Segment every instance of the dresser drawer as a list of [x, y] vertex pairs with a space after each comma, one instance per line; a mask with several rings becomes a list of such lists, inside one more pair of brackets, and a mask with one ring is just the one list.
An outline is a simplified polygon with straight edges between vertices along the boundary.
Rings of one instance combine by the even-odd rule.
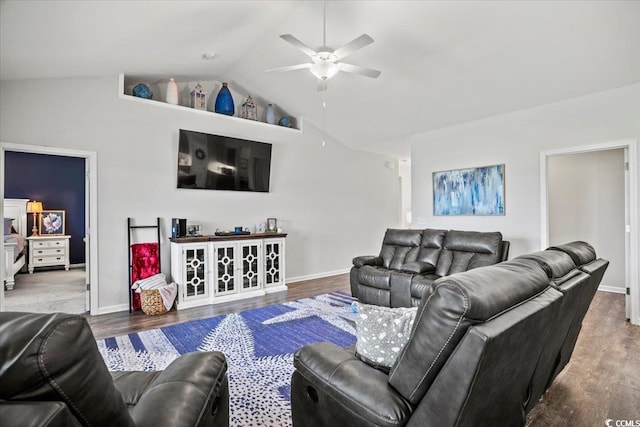
[[63, 254], [59, 256], [33, 256], [33, 266], [46, 265], [57, 265], [64, 264], [66, 258]]
[[37, 240], [30, 243], [32, 243], [34, 248], [36, 249], [41, 248], [48, 248], [65, 247], [65, 244], [66, 240], [64, 239], [54, 239], [48, 240]]
[[61, 248], [52, 248], [38, 249], [34, 249], [34, 256], [56, 255], [64, 255], [65, 253], [65, 248], [63, 247]]

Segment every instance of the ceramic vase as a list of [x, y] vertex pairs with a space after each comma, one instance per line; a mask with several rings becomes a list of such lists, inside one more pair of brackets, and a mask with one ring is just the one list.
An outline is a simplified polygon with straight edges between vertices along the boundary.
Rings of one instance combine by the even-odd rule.
[[235, 111], [233, 99], [230, 91], [227, 86], [227, 83], [225, 82], [219, 92], [216, 98], [214, 111], [217, 113], [233, 116]]
[[177, 105], [178, 103], [178, 90], [177, 85], [174, 79], [175, 78], [171, 78], [167, 85], [166, 97], [166, 101], [167, 103]]
[[270, 124], [275, 124], [275, 117], [274, 108], [272, 104], [268, 104], [266, 111], [266, 122]]

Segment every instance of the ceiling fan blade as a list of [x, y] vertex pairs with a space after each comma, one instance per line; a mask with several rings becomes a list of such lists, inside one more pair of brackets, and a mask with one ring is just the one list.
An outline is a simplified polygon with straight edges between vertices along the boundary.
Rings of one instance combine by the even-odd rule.
[[282, 67], [271, 69], [265, 70], [265, 72], [282, 72], [295, 70], [307, 68], [310, 68], [312, 64], [308, 63], [303, 63], [305, 64], [300, 64], [289, 66]]
[[364, 47], [370, 44], [374, 41], [370, 36], [366, 34], [362, 34], [362, 35], [353, 40], [335, 51], [334, 54], [340, 58], [343, 58], [355, 51]]
[[288, 42], [297, 48], [310, 57], [316, 56], [316, 51], [312, 49], [308, 46], [290, 34], [284, 34], [279, 37]]
[[363, 67], [351, 64], [343, 63], [336, 63], [340, 71], [361, 75], [373, 78], [377, 78], [381, 73], [381, 71], [376, 70]]
[[317, 90], [318, 92], [325, 91], [327, 88], [327, 80], [324, 80], [318, 79]]

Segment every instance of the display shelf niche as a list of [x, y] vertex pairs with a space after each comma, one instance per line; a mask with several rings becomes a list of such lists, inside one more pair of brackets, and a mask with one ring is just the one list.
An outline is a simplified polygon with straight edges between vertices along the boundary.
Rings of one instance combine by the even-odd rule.
[[[277, 124], [270, 124], [265, 121], [267, 104], [257, 95], [251, 94], [257, 106], [258, 121], [245, 119], [239, 116], [242, 104], [247, 98], [248, 94], [239, 93], [229, 82], [228, 86], [233, 96], [235, 107], [235, 116], [230, 116], [213, 112], [216, 96], [222, 86], [222, 82], [213, 79], [205, 80], [200, 80], [188, 77], [168, 77], [155, 75], [151, 76], [141, 75], [129, 75], [119, 74], [119, 98], [127, 100], [184, 111], [190, 111], [198, 114], [213, 115], [225, 119], [238, 121], [243, 124], [250, 123], [254, 125], [280, 129], [286, 132], [302, 133], [303, 118], [289, 114], [274, 104], [275, 110], [276, 122], [283, 116], [289, 116], [292, 120], [292, 127], [284, 127]], [[198, 83], [207, 91], [207, 110], [200, 110], [190, 107], [191, 92]], [[170, 78], [174, 78], [178, 87], [178, 105], [165, 103], [167, 84]], [[132, 89], [139, 83], [145, 83], [153, 93], [153, 99], [138, 98], [132, 95]]]

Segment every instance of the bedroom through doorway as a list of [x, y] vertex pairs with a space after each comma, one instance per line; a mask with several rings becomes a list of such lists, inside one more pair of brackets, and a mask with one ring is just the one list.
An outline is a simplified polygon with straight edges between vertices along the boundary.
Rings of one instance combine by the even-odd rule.
[[[61, 312], [80, 314], [95, 311], [96, 301], [92, 301], [91, 281], [92, 275], [90, 227], [91, 209], [91, 164], [95, 165], [95, 154], [71, 150], [8, 144], [2, 144], [3, 180], [2, 190], [3, 216], [5, 227], [4, 285], [1, 290], [0, 308], [4, 311]], [[22, 238], [25, 244], [23, 253], [14, 256], [24, 258], [21, 263], [8, 259], [6, 247], [11, 224], [15, 225], [13, 238]]]

